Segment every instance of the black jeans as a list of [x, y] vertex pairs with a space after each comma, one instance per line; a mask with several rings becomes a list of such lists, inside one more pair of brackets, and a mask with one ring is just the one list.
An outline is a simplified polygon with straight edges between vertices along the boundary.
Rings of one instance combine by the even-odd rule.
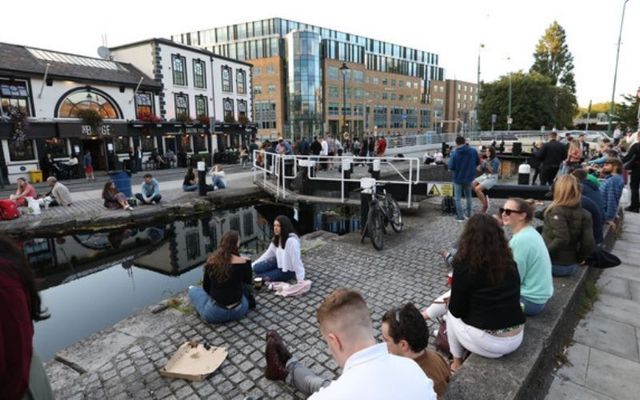
[[636, 168], [631, 171], [630, 181], [629, 186], [630, 184], [631, 198], [630, 209], [635, 210], [640, 209], [640, 201], [639, 197], [640, 183], [640, 168]]
[[543, 185], [551, 185], [558, 172], [559, 168], [559, 166], [555, 166], [553, 167], [543, 168], [540, 175], [541, 183]]

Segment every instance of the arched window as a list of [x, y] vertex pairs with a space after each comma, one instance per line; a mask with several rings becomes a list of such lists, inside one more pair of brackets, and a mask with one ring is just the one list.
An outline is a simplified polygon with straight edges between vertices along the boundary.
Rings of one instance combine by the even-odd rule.
[[117, 119], [121, 118], [120, 114], [117, 107], [110, 98], [104, 95], [88, 88], [82, 88], [69, 93], [59, 102], [58, 115], [59, 118], [77, 118], [78, 111], [85, 109], [92, 109], [96, 111], [105, 119]]

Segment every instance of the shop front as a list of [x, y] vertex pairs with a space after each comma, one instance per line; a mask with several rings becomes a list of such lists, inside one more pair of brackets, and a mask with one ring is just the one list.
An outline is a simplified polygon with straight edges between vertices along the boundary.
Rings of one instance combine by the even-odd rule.
[[68, 141], [71, 149], [71, 154], [77, 154], [79, 161], [81, 162], [86, 151], [89, 151], [91, 155], [94, 169], [104, 171], [121, 169], [123, 160], [128, 158], [128, 152], [133, 146], [133, 141], [125, 122], [105, 122], [98, 126], [93, 126], [77, 122], [58, 122], [59, 139]]
[[23, 135], [15, 135], [13, 129], [13, 125], [9, 123], [0, 123], [0, 163], [3, 182], [15, 183], [18, 178], [22, 177], [29, 179], [29, 174], [40, 170], [39, 160], [46, 154], [47, 148], [47, 142], [56, 137], [56, 124], [52, 122], [30, 122], [25, 128]]

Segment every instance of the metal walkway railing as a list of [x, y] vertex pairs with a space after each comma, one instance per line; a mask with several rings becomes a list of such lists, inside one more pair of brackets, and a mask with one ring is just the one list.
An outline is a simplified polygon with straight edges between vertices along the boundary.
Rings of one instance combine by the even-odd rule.
[[277, 198], [285, 199], [287, 195], [287, 180], [295, 179], [301, 169], [306, 168], [307, 176], [310, 181], [328, 181], [339, 182], [341, 190], [340, 203], [344, 203], [349, 196], [346, 190], [346, 182], [359, 182], [364, 175], [345, 173], [356, 168], [363, 168], [359, 172], [376, 171], [391, 173], [393, 178], [381, 178], [376, 181], [385, 184], [394, 184], [407, 185], [407, 207], [411, 208], [413, 185], [419, 183], [420, 173], [420, 160], [416, 158], [392, 157], [362, 157], [349, 155], [337, 156], [316, 156], [284, 155], [266, 152], [262, 153], [256, 150], [253, 154], [253, 182], [257, 183], [261, 174], [262, 187], [268, 190], [272, 185], [268, 185], [268, 181], [272, 178], [276, 178], [275, 190], [272, 194]]

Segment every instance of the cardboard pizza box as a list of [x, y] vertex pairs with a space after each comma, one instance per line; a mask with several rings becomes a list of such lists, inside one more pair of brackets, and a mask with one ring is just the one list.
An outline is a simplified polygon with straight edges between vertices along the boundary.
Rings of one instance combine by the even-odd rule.
[[213, 347], [206, 344], [200, 344], [196, 341], [192, 340], [181, 345], [173, 356], [164, 367], [160, 369], [160, 375], [166, 377], [184, 379], [194, 381], [202, 381], [218, 369], [228, 355], [227, 349], [223, 347]]

